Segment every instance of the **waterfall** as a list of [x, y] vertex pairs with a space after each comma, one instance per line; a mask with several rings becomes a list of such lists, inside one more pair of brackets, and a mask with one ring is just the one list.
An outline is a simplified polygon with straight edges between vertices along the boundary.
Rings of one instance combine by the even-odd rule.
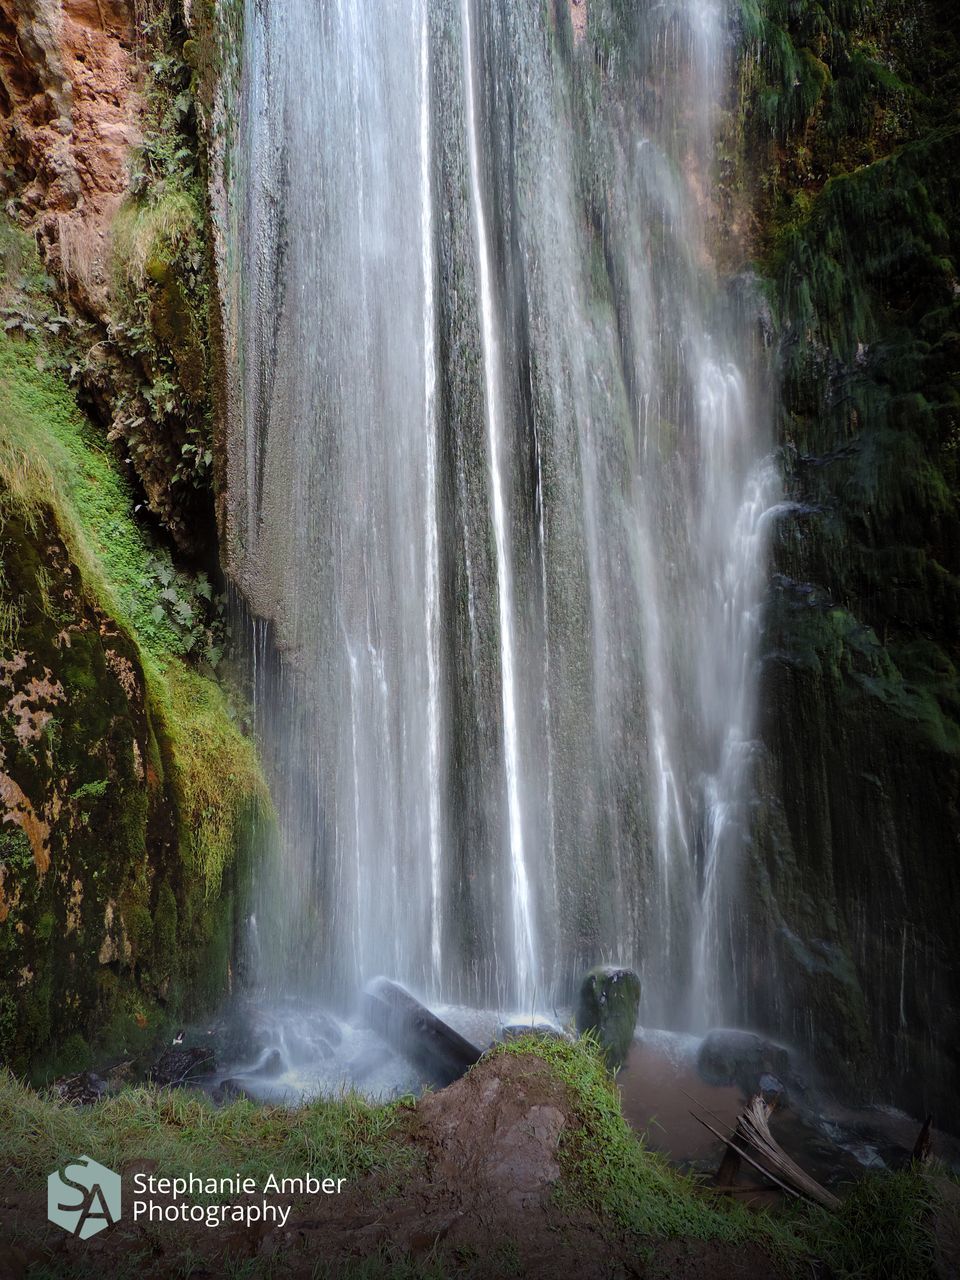
[[645, 1021], [688, 1028], [737, 1017], [744, 872], [750, 853], [757, 673], [769, 515], [777, 500], [758, 302], [748, 278], [726, 278], [716, 264], [725, 239], [713, 169], [718, 114], [730, 89], [734, 19], [720, 0], [626, 7], [588, 0], [586, 36], [575, 35], [564, 0], [412, 0], [246, 3], [240, 147], [230, 167], [234, 257], [239, 275], [237, 413], [228, 444], [228, 558], [258, 626], [254, 697], [258, 732], [272, 777], [283, 847], [257, 895], [258, 951], [267, 981], [333, 1004], [349, 1002], [360, 983], [382, 971], [434, 997], [532, 1010], [567, 1001], [584, 966], [613, 959], [641, 970]]
[[499, 616], [501, 695], [512, 890], [513, 942], [517, 972], [518, 994], [522, 1000], [532, 1000], [536, 953], [524, 841], [524, 828], [520, 797], [519, 756], [515, 672], [511, 559], [504, 494], [504, 444], [501, 423], [500, 356], [491, 280], [490, 251], [479, 168], [470, 0], [463, 0], [464, 73], [471, 196], [476, 226], [485, 410], [488, 438], [490, 485], [496, 556], [497, 595]]

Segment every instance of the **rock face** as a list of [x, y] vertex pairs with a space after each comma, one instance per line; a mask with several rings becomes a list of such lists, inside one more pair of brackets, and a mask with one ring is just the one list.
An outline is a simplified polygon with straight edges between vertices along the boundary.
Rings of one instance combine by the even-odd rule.
[[[171, 859], [155, 856], [175, 841], [170, 817], [164, 818], [165, 794], [139, 654], [124, 630], [90, 602], [52, 512], [39, 523], [5, 518], [0, 553], [5, 575], [4, 596], [18, 602], [17, 641], [0, 662], [0, 931], [0, 1057], [14, 1064], [64, 1035], [67, 993], [75, 1008], [113, 1013], [123, 969], [140, 963], [161, 992], [173, 969], [177, 907], [170, 885]], [[49, 608], [57, 610], [57, 627], [50, 626]], [[148, 863], [148, 833], [155, 862]]]
[[956, 26], [952, 5], [935, 0], [913, 40], [895, 18], [838, 9], [813, 35], [818, 5], [763, 6], [751, 47], [779, 51], [759, 64], [748, 51], [746, 151], [752, 171], [743, 185], [756, 194], [779, 333], [780, 441], [788, 506], [779, 520], [767, 614], [761, 697], [762, 752], [749, 905], [737, 930], [745, 949], [746, 1003], [736, 1016], [814, 1054], [822, 1068], [912, 1109], [957, 1121], [960, 1071], [960, 914], [957, 910], [960, 851], [960, 647], [960, 482], [956, 462], [960, 305], [956, 268], [960, 246]]
[[70, 283], [72, 297], [87, 311], [97, 315], [105, 310], [109, 284], [110, 224], [129, 186], [129, 153], [140, 137], [137, 71], [133, 51], [136, 41], [132, 6], [113, 0], [0, 0], [0, 84], [7, 107], [0, 115], [0, 153], [13, 163], [0, 178], [0, 197], [14, 201], [21, 219], [29, 219], [43, 243], [49, 271]]
[[178, 5], [157, 5], [149, 14], [117, 0], [0, 0], [0, 196], [6, 215], [34, 238], [84, 355], [70, 354], [78, 381], [142, 487], [146, 507], [158, 517], [181, 550], [196, 553], [212, 523], [209, 336], [202, 200], [196, 178], [197, 146], [191, 72], [182, 55], [183, 29]]
[[220, 650], [211, 585], [195, 566], [179, 567], [143, 506], [154, 513], [181, 547], [203, 543], [212, 499], [202, 485], [211, 460], [203, 442], [209, 396], [202, 217], [194, 155], [187, 144], [194, 109], [188, 72], [177, 53], [183, 34], [179, 5], [134, 6], [115, 0], [0, 0], [0, 685], [0, 1060], [17, 1070], [80, 1071], [89, 1064], [91, 1040], [127, 1056], [146, 1049], [165, 1018], [222, 997], [231, 975], [234, 878], [258, 801], [252, 750], [230, 718], [222, 692], [209, 674]]
[[606, 966], [593, 968], [585, 977], [580, 988], [576, 1016], [577, 1029], [582, 1034], [588, 1031], [594, 1032], [604, 1050], [609, 1066], [613, 1069], [619, 1068], [626, 1059], [636, 1027], [641, 989], [639, 977], [632, 970]]

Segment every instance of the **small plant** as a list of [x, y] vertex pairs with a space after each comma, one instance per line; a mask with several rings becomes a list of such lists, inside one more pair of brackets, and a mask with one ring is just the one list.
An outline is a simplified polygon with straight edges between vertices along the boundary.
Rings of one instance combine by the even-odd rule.
[[224, 610], [226, 596], [215, 595], [208, 577], [203, 573], [188, 575], [176, 569], [168, 552], [159, 548], [147, 561], [147, 572], [156, 600], [150, 613], [155, 622], [165, 621], [177, 637], [179, 651], [186, 657], [207, 663], [215, 668], [222, 659], [225, 645]]

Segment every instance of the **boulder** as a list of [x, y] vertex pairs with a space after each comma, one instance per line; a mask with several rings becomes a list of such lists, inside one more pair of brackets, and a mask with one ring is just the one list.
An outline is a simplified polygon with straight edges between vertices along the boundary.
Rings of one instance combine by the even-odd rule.
[[275, 1048], [268, 1051], [261, 1061], [253, 1070], [251, 1074], [265, 1078], [275, 1078], [283, 1074], [287, 1068], [280, 1050]]
[[229, 1105], [232, 1101], [245, 1100], [256, 1102], [256, 1098], [245, 1088], [241, 1082], [233, 1078], [226, 1078], [213, 1091], [211, 1096], [214, 1103], [219, 1106]]
[[570, 1038], [561, 1026], [555, 1023], [544, 1020], [539, 1019], [531, 1022], [514, 1021], [503, 1025], [499, 1037], [505, 1042], [530, 1036], [548, 1039], [566, 1040]]
[[773, 1092], [778, 1085], [782, 1102], [783, 1086], [781, 1082], [791, 1077], [790, 1053], [786, 1048], [755, 1033], [737, 1029], [713, 1029], [705, 1036], [698, 1053], [697, 1070], [706, 1083], [719, 1086], [736, 1084], [749, 1098], [761, 1090]]
[[58, 1078], [51, 1084], [51, 1090], [61, 1101], [74, 1105], [91, 1105], [99, 1101], [107, 1091], [107, 1082], [91, 1071], [84, 1071], [78, 1074]]
[[174, 1087], [193, 1082], [212, 1073], [215, 1067], [215, 1056], [212, 1049], [201, 1047], [186, 1048], [182, 1047], [173, 1047], [164, 1051], [151, 1070], [150, 1079], [156, 1085], [162, 1087]]
[[617, 1070], [626, 1059], [632, 1042], [637, 1021], [641, 988], [639, 976], [632, 970], [610, 966], [599, 966], [590, 970], [584, 978], [580, 988], [576, 1014], [576, 1026], [580, 1034], [590, 1031], [596, 1035], [611, 1070]]
[[423, 1005], [402, 986], [384, 977], [378, 977], [367, 985], [364, 995], [364, 1012], [368, 1025], [427, 1076], [436, 1087], [443, 1088], [461, 1076], [482, 1057], [481, 1051]]

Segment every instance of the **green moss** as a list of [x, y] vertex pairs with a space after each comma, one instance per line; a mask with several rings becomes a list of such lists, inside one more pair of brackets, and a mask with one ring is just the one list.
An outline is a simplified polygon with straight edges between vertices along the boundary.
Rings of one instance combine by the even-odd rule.
[[60, 1049], [57, 1059], [57, 1066], [60, 1073], [67, 1075], [74, 1074], [89, 1069], [92, 1063], [92, 1056], [90, 1048], [83, 1036], [75, 1033], [66, 1039]]
[[106, 611], [132, 629], [147, 652], [159, 658], [179, 652], [178, 636], [164, 614], [154, 615], [159, 594], [148, 573], [152, 547], [133, 519], [133, 499], [113, 456], [78, 409], [74, 397], [60, 377], [47, 367], [44, 350], [32, 343], [5, 336], [0, 339], [0, 473], [10, 500], [27, 513], [35, 513], [44, 502], [52, 505], [86, 581]]
[[166, 879], [160, 886], [153, 918], [154, 935], [153, 940], [153, 953], [161, 977], [169, 976], [175, 964], [178, 929], [178, 909], [175, 895]]
[[[99, 1028], [126, 1051], [155, 1035], [163, 1016], [219, 998], [228, 979], [234, 908], [226, 878], [267, 800], [256, 756], [220, 686], [183, 660], [188, 652], [214, 656], [212, 633], [202, 620], [210, 585], [198, 578], [191, 598], [187, 581], [134, 518], [134, 502], [115, 459], [77, 407], [40, 338], [0, 338], [0, 507], [5, 578], [0, 583], [8, 627], [29, 659], [57, 682], [40, 752], [10, 736], [5, 764], [39, 812], [56, 791], [65, 807], [51, 831], [46, 852], [56, 873], [38, 878], [39, 859], [20, 828], [0, 827], [0, 889], [13, 915], [0, 933], [7, 975], [30, 974], [14, 993], [19, 1023], [10, 1057], [23, 1068], [72, 1031], [89, 1039]], [[105, 963], [117, 966], [118, 987], [99, 981]], [[162, 997], [169, 1009], [161, 1016], [155, 1004]]]
[[177, 795], [183, 845], [189, 854], [194, 872], [208, 898], [218, 895], [224, 870], [242, 841], [243, 832], [258, 805], [269, 803], [253, 744], [238, 731], [222, 689], [182, 664], [170, 664], [164, 673], [148, 670], [148, 680], [171, 750], [172, 780]]

